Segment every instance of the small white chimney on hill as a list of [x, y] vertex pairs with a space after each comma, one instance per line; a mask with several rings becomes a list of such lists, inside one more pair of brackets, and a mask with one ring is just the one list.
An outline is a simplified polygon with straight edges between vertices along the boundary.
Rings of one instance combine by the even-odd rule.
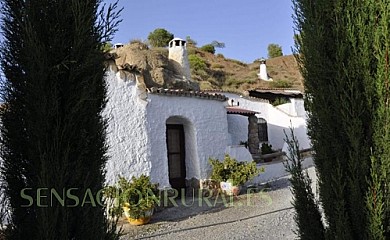
[[191, 80], [190, 69], [188, 60], [188, 56], [186, 46], [186, 41], [182, 39], [178, 38], [173, 38], [169, 43], [169, 54], [168, 58], [176, 62], [181, 66], [181, 70], [184, 78], [187, 80]]
[[270, 79], [268, 76], [266, 64], [266, 61], [263, 57], [260, 61], [260, 71], [258, 75], [259, 79], [266, 81], [273, 81], [271, 77]]

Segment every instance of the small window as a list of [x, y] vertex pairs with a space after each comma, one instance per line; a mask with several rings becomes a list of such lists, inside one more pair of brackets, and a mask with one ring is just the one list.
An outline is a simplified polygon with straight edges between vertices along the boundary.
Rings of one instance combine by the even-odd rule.
[[268, 133], [267, 124], [266, 120], [262, 118], [258, 118], [257, 125], [258, 123], [258, 134], [259, 142], [268, 142]]

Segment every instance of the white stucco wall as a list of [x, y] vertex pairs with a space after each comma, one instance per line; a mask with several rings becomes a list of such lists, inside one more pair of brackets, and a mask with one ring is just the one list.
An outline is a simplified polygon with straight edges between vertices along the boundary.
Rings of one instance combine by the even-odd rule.
[[[282, 149], [284, 145], [284, 140], [285, 136], [283, 130], [288, 131], [290, 126], [294, 127], [294, 132], [300, 144], [301, 149], [310, 148], [310, 141], [307, 135], [306, 113], [303, 107], [303, 100], [299, 99], [293, 99], [292, 103], [284, 104], [285, 111], [278, 109], [267, 102], [243, 98], [236, 94], [228, 93], [221, 93], [226, 95], [229, 99], [233, 99], [235, 103], [239, 102], [239, 106], [243, 108], [255, 111], [260, 113], [255, 115], [259, 118], [263, 118], [267, 121], [269, 142], [273, 147], [275, 149]], [[236, 118], [234, 122], [235, 126], [229, 126], [229, 128], [236, 128], [239, 123], [242, 126], [247, 126], [248, 122], [247, 120]], [[295, 113], [295, 115], [289, 114], [290, 113]]]
[[111, 184], [116, 182], [119, 175], [129, 178], [143, 174], [150, 175], [153, 182], [159, 183], [160, 188], [170, 187], [169, 181], [166, 139], [166, 124], [175, 122], [183, 124], [185, 133], [186, 159], [186, 179], [196, 178], [200, 179], [207, 178], [210, 170], [208, 162], [209, 157], [223, 159], [226, 148], [229, 143], [227, 116], [224, 102], [191, 97], [169, 96], [150, 94], [140, 91], [136, 85], [135, 75], [120, 75], [113, 65], [107, 74], [108, 101], [103, 114], [108, 119], [107, 138], [109, 160], [106, 165], [106, 183]]
[[242, 145], [233, 145], [227, 147], [225, 153], [228, 154], [233, 158], [240, 162], [249, 162], [253, 161], [252, 155], [246, 147]]
[[223, 159], [226, 147], [229, 142], [228, 127], [225, 107], [223, 102], [193, 98], [154, 95], [150, 94], [148, 98], [149, 103], [147, 107], [147, 129], [150, 140], [151, 151], [150, 160], [152, 165], [151, 170], [152, 180], [159, 182], [161, 187], [169, 187], [167, 150], [166, 145], [166, 127], [167, 119], [172, 119], [183, 122], [185, 134], [186, 156], [186, 179], [194, 178], [199, 179], [207, 178], [210, 170], [208, 160], [210, 157]]
[[[247, 185], [254, 184], [265, 183], [271, 181], [276, 180], [282, 177], [289, 175], [289, 174], [285, 169], [283, 162], [277, 162], [275, 163], [271, 162], [269, 163], [265, 163], [257, 164], [258, 168], [262, 167], [266, 170], [262, 173], [261, 173], [256, 177], [247, 183]], [[314, 166], [313, 159], [310, 157], [303, 159], [302, 166], [302, 168], [305, 169]]]
[[137, 97], [139, 93], [137, 92], [135, 76], [128, 74], [127, 78], [123, 73], [121, 77], [119, 71], [118, 73], [113, 64], [107, 74], [106, 78], [107, 86], [107, 95], [108, 101], [105, 109], [102, 115], [108, 119], [107, 135], [108, 153], [109, 159], [106, 165], [106, 180], [108, 184], [114, 184], [117, 180], [118, 175], [128, 178], [134, 175], [138, 176], [144, 173], [149, 175], [151, 170], [151, 166], [148, 155], [150, 155], [148, 147], [149, 143], [146, 126], [146, 107], [145, 102]]
[[[242, 140], [244, 142], [248, 140], [248, 126], [249, 122], [247, 116], [238, 115], [234, 114], [228, 114], [227, 117], [228, 125], [228, 129], [230, 140], [229, 146], [230, 145], [239, 145]], [[244, 124], [246, 121], [246, 125]]]

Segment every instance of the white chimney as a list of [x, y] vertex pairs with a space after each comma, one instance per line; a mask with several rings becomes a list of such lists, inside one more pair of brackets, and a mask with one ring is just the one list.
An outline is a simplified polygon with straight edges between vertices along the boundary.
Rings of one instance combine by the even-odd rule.
[[272, 78], [269, 78], [267, 72], [266, 61], [263, 57], [260, 61], [260, 71], [258, 75], [259, 79], [266, 81], [273, 81]]
[[173, 38], [169, 43], [169, 54], [168, 58], [178, 63], [181, 67], [181, 69], [184, 79], [189, 80], [191, 80], [190, 70], [186, 46], [186, 41], [182, 39], [178, 38]]

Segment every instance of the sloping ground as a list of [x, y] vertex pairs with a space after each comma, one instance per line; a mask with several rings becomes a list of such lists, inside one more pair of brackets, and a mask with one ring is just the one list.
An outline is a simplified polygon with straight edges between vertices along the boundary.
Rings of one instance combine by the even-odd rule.
[[292, 55], [273, 58], [267, 60], [267, 66], [268, 74], [273, 78], [274, 82], [268, 82], [259, 80], [257, 75], [259, 72], [260, 63], [256, 60], [254, 63], [248, 64], [232, 59], [225, 58], [222, 54], [214, 54], [203, 51], [195, 47], [189, 47], [188, 50], [189, 61], [191, 66], [191, 76], [194, 82], [183, 82], [183, 76], [175, 62], [168, 59], [168, 49], [164, 48], [154, 48], [150, 49], [144, 44], [135, 42], [113, 51], [118, 55], [116, 62], [118, 66], [122, 66], [126, 64], [137, 67], [140, 72], [146, 87], [180, 88], [190, 90], [196, 90], [200, 87], [201, 90], [210, 89], [220, 89], [228, 91], [244, 91], [249, 89], [262, 88], [294, 88], [303, 91], [303, 80], [298, 68], [297, 62]]
[[[293, 88], [303, 91], [303, 79], [300, 73], [296, 59], [293, 55], [283, 56], [270, 59], [267, 60], [267, 69], [269, 76], [275, 81], [269, 82], [259, 80], [257, 75], [259, 72], [260, 64], [258, 60], [250, 64], [246, 64], [237, 60], [225, 58], [223, 55], [219, 54], [214, 55], [196, 48], [189, 48], [189, 56], [195, 55], [204, 61], [206, 65], [200, 69], [191, 68], [192, 78], [198, 82], [199, 82], [201, 90], [208, 89], [218, 89], [240, 91], [257, 88]], [[194, 65], [190, 58], [190, 65]]]

